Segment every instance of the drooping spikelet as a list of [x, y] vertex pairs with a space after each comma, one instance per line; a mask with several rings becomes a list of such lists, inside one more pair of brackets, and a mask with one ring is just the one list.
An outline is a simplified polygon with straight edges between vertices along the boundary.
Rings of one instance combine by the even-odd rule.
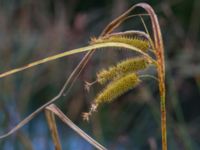
[[103, 103], [107, 102], [111, 102], [115, 99], [131, 89], [132, 89], [140, 83], [140, 79], [138, 77], [135, 73], [130, 73], [132, 74], [128, 74], [120, 78], [115, 80], [108, 84], [106, 88], [99, 94], [95, 100], [95, 103], [97, 106]]
[[125, 36], [121, 35], [111, 35], [113, 36], [103, 37], [102, 37], [98, 39], [92, 38], [91, 40], [93, 41], [90, 43], [97, 43], [112, 42], [118, 42], [127, 44], [135, 47], [143, 51], [147, 51], [150, 47], [150, 44], [148, 40], [147, 39], [143, 39], [138, 37]]
[[115, 100], [118, 97], [122, 95], [126, 92], [132, 89], [137, 86], [140, 82], [140, 80], [138, 76], [134, 73], [130, 73], [132, 74], [127, 74], [124, 76], [120, 77], [120, 78], [115, 80], [108, 84], [106, 88], [98, 95], [94, 101], [94, 102], [91, 106], [90, 111], [82, 114], [84, 120], [89, 121], [89, 117], [91, 116], [93, 112], [95, 112], [100, 104], [111, 102]]
[[97, 74], [97, 80], [100, 84], [104, 84], [108, 81], [112, 80], [120, 76], [124, 75], [128, 73], [135, 72], [141, 70], [142, 70], [148, 67], [150, 62], [149, 61], [149, 60], [144, 57], [137, 57], [135, 58], [130, 58], [123, 61], [119, 63], [115, 66], [108, 68], [110, 69], [105, 70], [105, 69], [101, 71]]

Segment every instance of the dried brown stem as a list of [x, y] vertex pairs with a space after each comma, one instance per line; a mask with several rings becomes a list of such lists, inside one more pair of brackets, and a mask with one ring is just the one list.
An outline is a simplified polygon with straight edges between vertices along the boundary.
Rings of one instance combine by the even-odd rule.
[[50, 130], [54, 145], [55, 145], [55, 150], [62, 150], [62, 148], [60, 142], [59, 136], [56, 123], [54, 113], [47, 109], [45, 109], [45, 113], [48, 125]]
[[154, 36], [154, 44], [156, 53], [157, 61], [157, 68], [159, 84], [159, 88], [161, 101], [160, 103], [161, 115], [161, 123], [162, 141], [162, 150], [167, 150], [167, 134], [166, 119], [166, 115], [165, 96], [166, 92], [165, 85], [165, 67], [164, 54], [164, 50], [162, 36], [160, 27], [158, 21], [157, 17], [154, 11], [150, 5], [144, 3], [140, 3], [136, 5], [136, 6], [144, 8], [148, 13], [149, 14], [151, 19], [153, 32]]

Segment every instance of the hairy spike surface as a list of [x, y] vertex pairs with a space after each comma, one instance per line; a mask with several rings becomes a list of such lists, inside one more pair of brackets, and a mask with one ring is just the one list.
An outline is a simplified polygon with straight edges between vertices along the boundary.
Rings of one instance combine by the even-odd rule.
[[147, 39], [143, 39], [138, 37], [133, 36], [135, 37], [130, 36], [120, 35], [111, 35], [113, 36], [106, 37], [102, 37], [98, 39], [92, 38], [91, 40], [92, 42], [90, 43], [96, 43], [111, 42], [118, 42], [127, 44], [135, 47], [143, 51], [147, 51], [150, 47], [150, 43]]
[[141, 70], [142, 70], [148, 67], [150, 62], [149, 62], [147, 58], [143, 57], [137, 57], [135, 58], [130, 58], [123, 61], [119, 63], [115, 66], [111, 67], [110, 68], [106, 70], [104, 69], [97, 74], [97, 80], [100, 84], [104, 84], [108, 81], [112, 80], [116, 78], [129, 73], [134, 72]]
[[118, 97], [122, 95], [126, 92], [132, 89], [140, 83], [140, 80], [136, 74], [132, 73], [131, 73], [113, 81], [107, 85], [107, 87], [99, 94], [95, 100], [96, 107], [103, 103], [107, 102], [111, 102], [117, 98]]

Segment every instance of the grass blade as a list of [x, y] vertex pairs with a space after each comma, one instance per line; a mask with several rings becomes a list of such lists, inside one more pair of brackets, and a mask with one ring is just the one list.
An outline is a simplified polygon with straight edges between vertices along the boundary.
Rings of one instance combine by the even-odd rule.
[[106, 43], [101, 43], [88, 46], [76, 49], [71, 50], [55, 55], [39, 60], [31, 63], [25, 66], [19, 68], [13, 69], [4, 73], [0, 74], [0, 78], [2, 78], [12, 74], [14, 74], [21, 71], [25, 70], [32, 67], [37, 66], [41, 64], [47, 63], [47, 62], [51, 61], [67, 56], [74, 54], [83, 52], [90, 51], [94, 49], [98, 49], [108, 47], [116, 47], [130, 49], [138, 52], [148, 57], [150, 57], [145, 53], [143, 52], [139, 49], [135, 47], [131, 46], [130, 45], [118, 42], [104, 42]]

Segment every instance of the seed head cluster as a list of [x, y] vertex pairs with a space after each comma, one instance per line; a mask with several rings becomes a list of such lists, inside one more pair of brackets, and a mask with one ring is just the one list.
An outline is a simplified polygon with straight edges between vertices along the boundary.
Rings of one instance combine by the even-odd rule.
[[[89, 112], [82, 115], [85, 120], [89, 120], [89, 116], [91, 116], [92, 112], [96, 111], [96, 110], [100, 104], [111, 102], [128, 91], [132, 89], [137, 86], [140, 82], [140, 80], [136, 73], [137, 71], [142, 70], [148, 67], [151, 63], [146, 57], [143, 57], [139, 56], [141, 57], [130, 58], [123, 61], [107, 69], [104, 69], [98, 73], [97, 74], [97, 82], [101, 84], [105, 84], [109, 82], [107, 86], [103, 89], [103, 91], [99, 93], [95, 99], [93, 104], [92, 104]], [[122, 35], [110, 35], [112, 36], [97, 38], [99, 39], [93, 38], [91, 40], [91, 44], [110, 42], [115, 42], [124, 43], [135, 47], [145, 52], [150, 48], [150, 44], [148, 40], [137, 37], [134, 37]]]

